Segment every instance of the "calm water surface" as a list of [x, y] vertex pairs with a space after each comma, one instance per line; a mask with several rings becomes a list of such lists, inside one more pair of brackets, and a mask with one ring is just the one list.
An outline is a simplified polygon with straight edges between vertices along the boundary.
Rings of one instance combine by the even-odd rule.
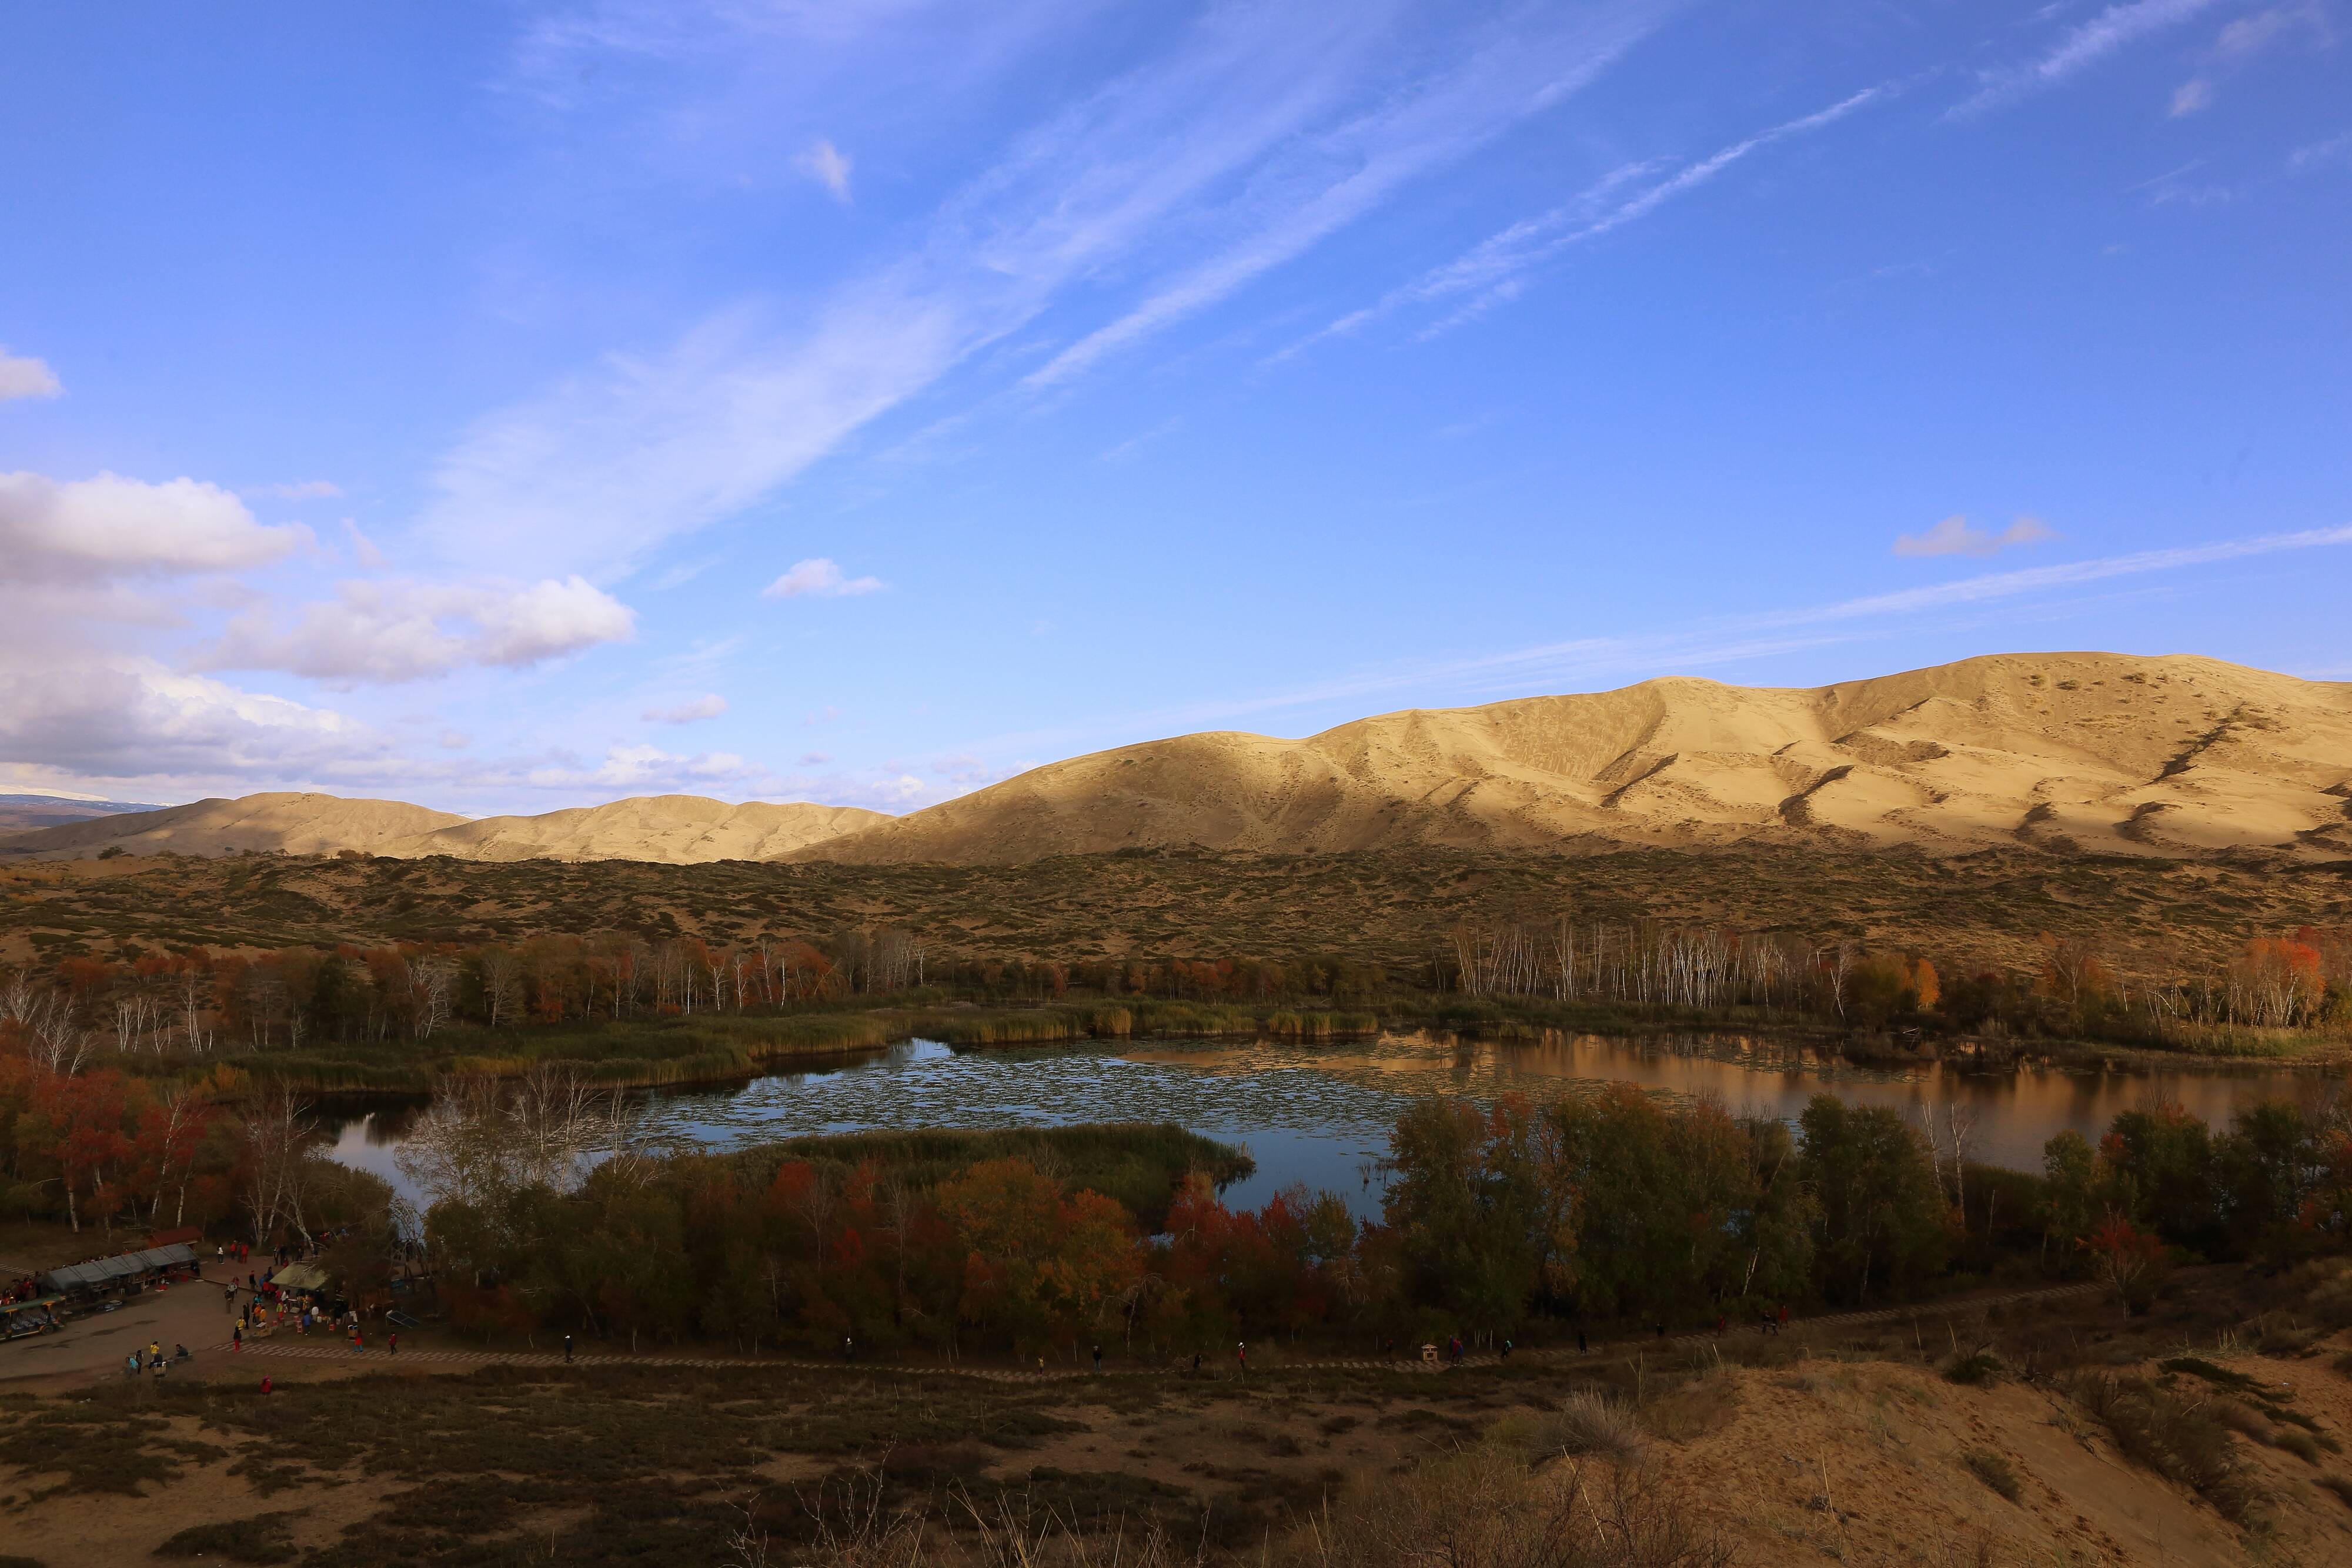
[[[2167, 1099], [2215, 1124], [2254, 1099], [2309, 1093], [2326, 1082], [2308, 1072], [2227, 1069], [2153, 1072], [2064, 1071], [2046, 1067], [1981, 1072], [1942, 1062], [1891, 1069], [1856, 1066], [1763, 1037], [1713, 1033], [1666, 1037], [1555, 1036], [1542, 1042], [1458, 1042], [1407, 1034], [1342, 1046], [1167, 1041], [961, 1051], [925, 1040], [809, 1071], [772, 1074], [738, 1085], [650, 1094], [647, 1131], [661, 1143], [721, 1147], [791, 1135], [913, 1126], [996, 1127], [1109, 1121], [1169, 1121], [1250, 1149], [1258, 1170], [1226, 1191], [1228, 1202], [1252, 1207], [1293, 1182], [1340, 1192], [1361, 1215], [1376, 1214], [1388, 1131], [1409, 1100], [1434, 1092], [1487, 1101], [1508, 1092], [1546, 1101], [1621, 1081], [1672, 1099], [1711, 1098], [1734, 1113], [1794, 1118], [1818, 1092], [1914, 1115], [1919, 1107], [1954, 1103], [1975, 1113], [1971, 1158], [2036, 1170], [2044, 1141], [2065, 1127], [2095, 1139], [2117, 1112]], [[375, 1111], [341, 1121], [335, 1157], [402, 1184], [393, 1160], [410, 1113]]]

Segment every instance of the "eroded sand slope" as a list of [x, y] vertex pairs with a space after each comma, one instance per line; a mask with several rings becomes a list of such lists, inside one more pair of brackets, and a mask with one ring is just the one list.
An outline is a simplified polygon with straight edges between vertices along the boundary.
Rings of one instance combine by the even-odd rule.
[[1702, 844], [1752, 839], [1962, 848], [2026, 841], [2089, 851], [2187, 856], [2253, 846], [2334, 859], [2352, 850], [2352, 684], [2309, 682], [2200, 658], [2066, 653], [2002, 655], [1817, 689], [1757, 689], [1673, 677], [1601, 694], [1526, 699], [1461, 710], [1412, 710], [1367, 718], [1300, 740], [1205, 733], [1053, 763], [977, 793], [803, 851], [800, 859], [986, 862], [1171, 843], [1276, 852], [1338, 851], [1407, 842], [1504, 849]]

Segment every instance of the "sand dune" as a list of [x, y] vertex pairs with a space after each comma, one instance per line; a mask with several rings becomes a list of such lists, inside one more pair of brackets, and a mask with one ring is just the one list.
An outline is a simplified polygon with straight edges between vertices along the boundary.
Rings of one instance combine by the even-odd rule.
[[601, 806], [523, 817], [496, 817], [468, 821], [408, 839], [376, 852], [402, 856], [445, 854], [470, 860], [508, 861], [539, 858], [571, 860], [636, 860], [672, 863], [698, 863], [721, 860], [772, 860], [834, 836], [891, 820], [873, 810], [800, 802], [730, 804], [701, 797], [670, 795], [625, 799]]
[[1692, 678], [1664, 678], [1611, 692], [1381, 715], [1295, 741], [1243, 734], [1200, 734], [1056, 762], [971, 795], [802, 850], [795, 858], [872, 862], [1011, 862], [1055, 853], [1184, 844], [1287, 852], [1339, 851], [1412, 843], [1514, 851], [1715, 843], [1748, 840], [1964, 848], [2026, 841], [2092, 852], [2189, 857], [2252, 847], [2331, 859], [2352, 852], [2352, 684], [2313, 683], [2200, 658], [2064, 653], [2001, 655], [1818, 689], [1745, 689]]
[[1676, 676], [1610, 692], [1380, 715], [1296, 741], [1234, 732], [1187, 736], [1065, 760], [901, 819], [848, 808], [652, 796], [539, 816], [466, 820], [409, 805], [313, 795], [263, 795], [105, 819], [0, 839], [0, 850], [53, 859], [119, 845], [134, 852], [333, 852], [475, 859], [625, 859], [681, 863], [735, 858], [984, 863], [1165, 845], [1297, 853], [1420, 845], [1507, 851], [1584, 851], [1619, 845], [1689, 846], [1750, 841], [1959, 849], [2032, 842], [2049, 849], [2184, 858], [2256, 849], [2316, 859], [2352, 858], [2352, 684], [2315, 683], [2196, 657], [2054, 653], [2001, 655], [1816, 689], [1744, 688]]
[[802, 803], [727, 803], [693, 796], [645, 797], [541, 815], [470, 819], [394, 801], [346, 799], [313, 793], [275, 793], [219, 800], [0, 838], [0, 853], [48, 859], [87, 857], [116, 845], [131, 853], [175, 852], [206, 857], [248, 852], [317, 854], [350, 850], [398, 859], [438, 855], [479, 861], [620, 859], [689, 864], [726, 859], [772, 860], [824, 837], [889, 819], [869, 810]]
[[270, 792], [233, 799], [212, 799], [152, 811], [93, 819], [73, 824], [0, 838], [0, 852], [27, 853], [45, 858], [93, 855], [113, 847], [138, 854], [173, 852], [207, 857], [241, 852], [331, 853], [347, 848], [378, 854], [400, 840], [466, 821], [462, 816], [395, 801], [344, 798], [318, 793]]

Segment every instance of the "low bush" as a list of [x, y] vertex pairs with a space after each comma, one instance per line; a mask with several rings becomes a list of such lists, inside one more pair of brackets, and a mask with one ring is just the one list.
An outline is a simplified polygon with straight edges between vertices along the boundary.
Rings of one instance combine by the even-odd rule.
[[2241, 1523], [2251, 1517], [2263, 1498], [2260, 1487], [2248, 1471], [2232, 1436], [2210, 1400], [2187, 1400], [2148, 1379], [2107, 1373], [2092, 1373], [2076, 1379], [2072, 1392], [2077, 1403], [2106, 1427], [2117, 1448], [2127, 1458], [2196, 1490], [2227, 1518]]
[[2021, 1498], [2022, 1485], [2014, 1468], [2006, 1457], [1988, 1449], [1974, 1449], [1962, 1453], [1961, 1459], [1968, 1469], [1988, 1487], [2013, 1504]]
[[1583, 1390], [1571, 1395], [1537, 1427], [1540, 1445], [1554, 1453], [1571, 1456], [1601, 1455], [1619, 1460], [1631, 1459], [1640, 1449], [1645, 1437], [1636, 1412], [1627, 1403], [1596, 1391]]

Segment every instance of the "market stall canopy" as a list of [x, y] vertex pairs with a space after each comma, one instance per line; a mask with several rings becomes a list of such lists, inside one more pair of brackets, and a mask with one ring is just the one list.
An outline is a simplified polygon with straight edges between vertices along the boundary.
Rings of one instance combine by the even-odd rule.
[[131, 1281], [143, 1279], [175, 1267], [195, 1267], [197, 1258], [190, 1245], [175, 1244], [54, 1269], [37, 1276], [37, 1281], [46, 1292], [68, 1292], [100, 1289]]
[[285, 1290], [317, 1292], [327, 1286], [329, 1277], [325, 1270], [317, 1264], [298, 1262], [286, 1267], [271, 1277], [269, 1282]]

